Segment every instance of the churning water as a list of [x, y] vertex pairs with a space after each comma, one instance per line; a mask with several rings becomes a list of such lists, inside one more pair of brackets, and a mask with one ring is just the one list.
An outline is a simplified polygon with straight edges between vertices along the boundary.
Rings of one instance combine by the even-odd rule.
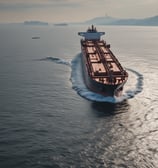
[[[136, 94], [140, 93], [143, 89], [143, 75], [136, 71], [132, 69], [126, 68], [126, 69], [130, 75], [130, 80], [129, 78], [128, 83], [132, 82], [133, 88], [132, 88], [130, 84], [126, 89], [121, 97], [106, 97], [93, 92], [88, 89], [87, 88], [84, 82], [83, 78], [81, 60], [81, 54], [78, 54], [71, 62], [71, 63], [63, 59], [56, 58], [52, 57], [48, 57], [40, 60], [47, 60], [52, 61], [58, 64], [60, 64], [67, 65], [71, 67], [71, 77], [72, 87], [78, 94], [87, 99], [93, 101], [99, 102], [103, 102], [118, 103], [128, 99], [133, 98]], [[128, 85], [127, 83], [126, 85]]]
[[[44, 27], [40, 26], [34, 27], [19, 25], [0, 25], [1, 44], [0, 47], [0, 139], [0, 167], [11, 168], [19, 168], [70, 167], [84, 167], [115, 168], [130, 167], [156, 168], [158, 164], [158, 103], [157, 104], [158, 92], [157, 84], [158, 82], [158, 60], [157, 56], [158, 32], [158, 27], [98, 26], [98, 30], [107, 32], [106, 38], [107, 42], [111, 43], [111, 49], [124, 67], [125, 67], [129, 75], [128, 81], [125, 85], [122, 97], [118, 98], [107, 98], [89, 91], [84, 84], [82, 76], [80, 46], [79, 42], [80, 38], [77, 36], [77, 32], [87, 30], [86, 26], [78, 26], [56, 27], [50, 26]], [[40, 37], [40, 39], [31, 39], [36, 36]]]

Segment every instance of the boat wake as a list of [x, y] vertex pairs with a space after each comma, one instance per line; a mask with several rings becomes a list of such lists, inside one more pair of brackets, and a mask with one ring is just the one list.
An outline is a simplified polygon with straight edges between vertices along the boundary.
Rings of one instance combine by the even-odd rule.
[[54, 57], [48, 57], [40, 59], [40, 61], [50, 61], [54, 62], [58, 64], [63, 64], [69, 66], [71, 66], [71, 62], [70, 62], [66, 60]]
[[131, 98], [136, 97], [134, 96], [143, 91], [143, 75], [136, 71], [132, 69], [126, 68], [127, 72], [128, 70], [129, 78], [126, 84], [125, 84], [123, 93], [121, 97], [106, 97], [102, 95], [95, 93], [89, 90], [86, 86], [83, 79], [82, 69], [81, 60], [81, 54], [79, 54], [70, 62], [63, 59], [52, 57], [47, 57], [40, 60], [47, 61], [52, 61], [59, 64], [63, 64], [68, 66], [71, 67], [72, 71], [71, 72], [71, 76], [72, 88], [81, 96], [89, 100], [99, 102], [103, 102], [118, 103]]
[[125, 85], [123, 95], [120, 97], [106, 97], [102, 95], [95, 93], [89, 90], [85, 85], [83, 78], [81, 62], [81, 54], [79, 54], [72, 60], [71, 65], [72, 70], [71, 75], [72, 86], [75, 91], [81, 96], [87, 99], [92, 101], [103, 102], [118, 103], [128, 99], [132, 98], [143, 90], [143, 75], [132, 69], [126, 69], [128, 72], [130, 77], [129, 77], [128, 81]]

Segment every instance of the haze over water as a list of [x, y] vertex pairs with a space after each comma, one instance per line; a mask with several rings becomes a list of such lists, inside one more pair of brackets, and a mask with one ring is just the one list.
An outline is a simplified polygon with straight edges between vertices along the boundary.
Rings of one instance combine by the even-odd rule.
[[[157, 87], [158, 65], [157, 51], [158, 37], [158, 27], [102, 26], [97, 27], [98, 31], [106, 31], [105, 40], [111, 44], [111, 49], [129, 74], [129, 80], [125, 86], [123, 96], [118, 99], [103, 98], [89, 91], [85, 86], [82, 77], [80, 63], [80, 37], [77, 35], [78, 31], [85, 31], [88, 26], [69, 26], [65, 27], [41, 26], [33, 26], [13, 25], [0, 25], [1, 46], [0, 44], [0, 152], [0, 167], [11, 168], [19, 168], [72, 167], [99, 167], [103, 168], [112, 167], [125, 167], [136, 168], [134, 167], [155, 168], [158, 164], [158, 118], [157, 107], [158, 91]], [[32, 39], [32, 37], [41, 37], [38, 39]]]

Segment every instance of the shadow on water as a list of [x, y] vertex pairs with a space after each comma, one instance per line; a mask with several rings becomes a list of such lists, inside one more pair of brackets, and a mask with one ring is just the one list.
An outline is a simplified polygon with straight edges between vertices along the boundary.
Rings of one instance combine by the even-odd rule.
[[92, 104], [91, 105], [94, 110], [95, 115], [98, 117], [106, 117], [116, 115], [123, 113], [124, 113], [128, 112], [129, 108], [129, 105], [127, 100], [124, 101], [120, 103], [114, 104], [115, 103], [101, 102], [92, 102]]

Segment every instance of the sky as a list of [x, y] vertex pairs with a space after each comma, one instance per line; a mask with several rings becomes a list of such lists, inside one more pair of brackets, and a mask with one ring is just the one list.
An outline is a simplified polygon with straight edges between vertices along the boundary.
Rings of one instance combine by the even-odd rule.
[[0, 0], [0, 22], [21, 22], [29, 20], [36, 20], [55, 23], [62, 22], [79, 22], [88, 20], [97, 17], [102, 16], [106, 16], [106, 15], [119, 18], [143, 18], [158, 15], [158, 0]]

